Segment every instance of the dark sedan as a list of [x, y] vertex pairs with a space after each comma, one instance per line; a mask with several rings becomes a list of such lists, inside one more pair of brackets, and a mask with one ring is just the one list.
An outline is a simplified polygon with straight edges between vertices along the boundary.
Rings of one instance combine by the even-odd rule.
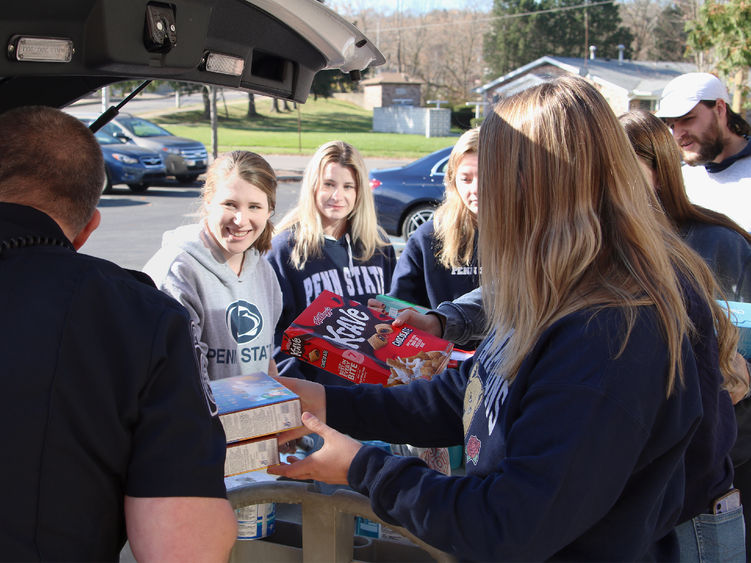
[[402, 167], [372, 170], [369, 174], [370, 186], [374, 196], [377, 214], [380, 225], [392, 236], [403, 236], [405, 240], [421, 225], [432, 218], [435, 209], [444, 198], [444, 181], [445, 171], [452, 148], [451, 146], [432, 153]]

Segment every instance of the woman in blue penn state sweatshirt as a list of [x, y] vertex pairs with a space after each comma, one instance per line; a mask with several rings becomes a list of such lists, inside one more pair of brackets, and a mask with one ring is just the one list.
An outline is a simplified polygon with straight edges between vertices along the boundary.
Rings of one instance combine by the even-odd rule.
[[[449, 157], [445, 175], [445, 200], [436, 210], [433, 220], [422, 225], [409, 239], [397, 262], [389, 295], [429, 308], [434, 308], [444, 301], [451, 301], [479, 287], [479, 272], [477, 262], [477, 148], [479, 129], [475, 128], [467, 131], [458, 139]], [[464, 346], [470, 349], [476, 348], [480, 341], [474, 341]]]
[[[323, 387], [311, 382], [290, 382], [302, 398], [306, 428], [324, 437], [323, 448], [304, 459], [269, 469], [269, 473], [346, 484], [369, 497], [374, 512], [389, 523], [400, 524], [428, 543], [467, 561], [545, 561], [678, 560], [679, 552], [674, 528], [683, 507], [686, 448], [703, 414], [689, 314], [712, 321], [714, 281], [706, 266], [670, 229], [644, 176], [633, 173], [639, 166], [615, 115], [602, 95], [584, 79], [564, 76], [501, 100], [482, 124], [479, 145], [480, 264], [491, 332], [472, 359], [431, 379], [393, 388], [371, 386]], [[430, 470], [417, 458], [395, 456], [352, 439], [405, 440], [419, 446], [443, 446], [464, 438], [466, 475], [447, 477]], [[736, 335], [726, 317], [717, 327], [720, 338]], [[304, 428], [282, 434], [281, 441], [304, 434]]]
[[288, 356], [280, 351], [283, 332], [306, 307], [325, 289], [365, 304], [369, 299], [390, 289], [393, 270], [396, 260], [394, 251], [382, 229], [378, 226], [373, 198], [367, 182], [367, 171], [362, 157], [354, 147], [341, 141], [333, 141], [320, 146], [305, 169], [297, 206], [282, 219], [278, 227], [281, 232], [272, 239], [272, 249], [266, 256], [276, 273], [282, 290], [283, 306], [275, 336], [275, 358], [280, 374], [295, 377], [303, 377], [326, 384], [347, 385], [347, 380]]

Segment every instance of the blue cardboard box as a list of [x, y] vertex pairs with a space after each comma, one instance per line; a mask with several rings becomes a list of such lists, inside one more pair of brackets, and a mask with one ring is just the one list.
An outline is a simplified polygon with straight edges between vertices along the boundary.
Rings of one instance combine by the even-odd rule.
[[228, 444], [253, 438], [270, 435], [301, 426], [301, 407], [299, 397], [267, 374], [257, 373], [226, 378], [209, 382], [213, 396], [217, 406], [220, 420], [224, 428]]

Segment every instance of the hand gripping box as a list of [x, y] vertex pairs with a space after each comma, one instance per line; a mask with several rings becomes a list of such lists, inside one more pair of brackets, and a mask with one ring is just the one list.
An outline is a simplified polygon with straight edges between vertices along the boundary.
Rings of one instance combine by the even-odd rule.
[[453, 347], [452, 343], [409, 326], [395, 329], [391, 326], [393, 319], [383, 313], [379, 313], [356, 301], [347, 300], [330, 291], [323, 291], [297, 318], [284, 333], [281, 349], [288, 354], [356, 383], [371, 383], [385, 385], [395, 385], [407, 383], [416, 378], [429, 378], [445, 369]]

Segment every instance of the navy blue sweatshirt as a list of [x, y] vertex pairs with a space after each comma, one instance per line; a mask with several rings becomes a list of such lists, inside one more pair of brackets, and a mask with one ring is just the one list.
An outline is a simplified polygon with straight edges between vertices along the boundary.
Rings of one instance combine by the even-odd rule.
[[440, 264], [436, 256], [439, 245], [435, 236], [434, 224], [432, 220], [420, 226], [410, 238], [397, 263], [389, 295], [432, 309], [445, 301], [452, 301], [458, 297], [473, 290], [479, 286], [479, 278], [477, 262], [477, 242], [475, 237], [473, 258], [469, 266], [449, 269]]
[[346, 385], [347, 380], [291, 357], [280, 350], [283, 333], [300, 313], [325, 289], [347, 298], [366, 304], [369, 299], [386, 292], [390, 286], [396, 258], [392, 245], [377, 250], [368, 262], [355, 259], [361, 252], [358, 245], [352, 243], [348, 233], [338, 240], [326, 237], [322, 256], [309, 259], [302, 270], [297, 269], [289, 262], [293, 243], [291, 231], [285, 230], [273, 238], [271, 250], [266, 256], [276, 273], [282, 290], [283, 304], [282, 312], [276, 329], [274, 357], [281, 375], [309, 379], [323, 384]]
[[723, 226], [691, 221], [687, 221], [680, 226], [679, 231], [684, 241], [703, 258], [714, 274], [723, 293], [725, 298], [732, 301], [751, 302], [751, 245], [740, 234], [729, 228]]
[[684, 454], [703, 413], [694, 351], [688, 342], [683, 344], [684, 382], [666, 399], [666, 379], [669, 360], [655, 310], [651, 307], [640, 307], [626, 347], [619, 354], [625, 320], [618, 308], [577, 312], [564, 317], [545, 330], [520, 367], [516, 378], [510, 385], [497, 370], [500, 351], [486, 338], [475, 355], [458, 370], [448, 370], [430, 380], [390, 389], [368, 385], [326, 388], [327, 424], [358, 439], [379, 439], [389, 442], [405, 441], [418, 446], [448, 446], [464, 438], [466, 475], [449, 477], [428, 469], [418, 458], [393, 456], [372, 446], [361, 447], [350, 468], [348, 478], [351, 488], [368, 496], [375, 512], [386, 521], [402, 525], [427, 542], [464, 560], [492, 561], [561, 560], [593, 561], [622, 560], [677, 560], [679, 556], [674, 527], [684, 506]]

